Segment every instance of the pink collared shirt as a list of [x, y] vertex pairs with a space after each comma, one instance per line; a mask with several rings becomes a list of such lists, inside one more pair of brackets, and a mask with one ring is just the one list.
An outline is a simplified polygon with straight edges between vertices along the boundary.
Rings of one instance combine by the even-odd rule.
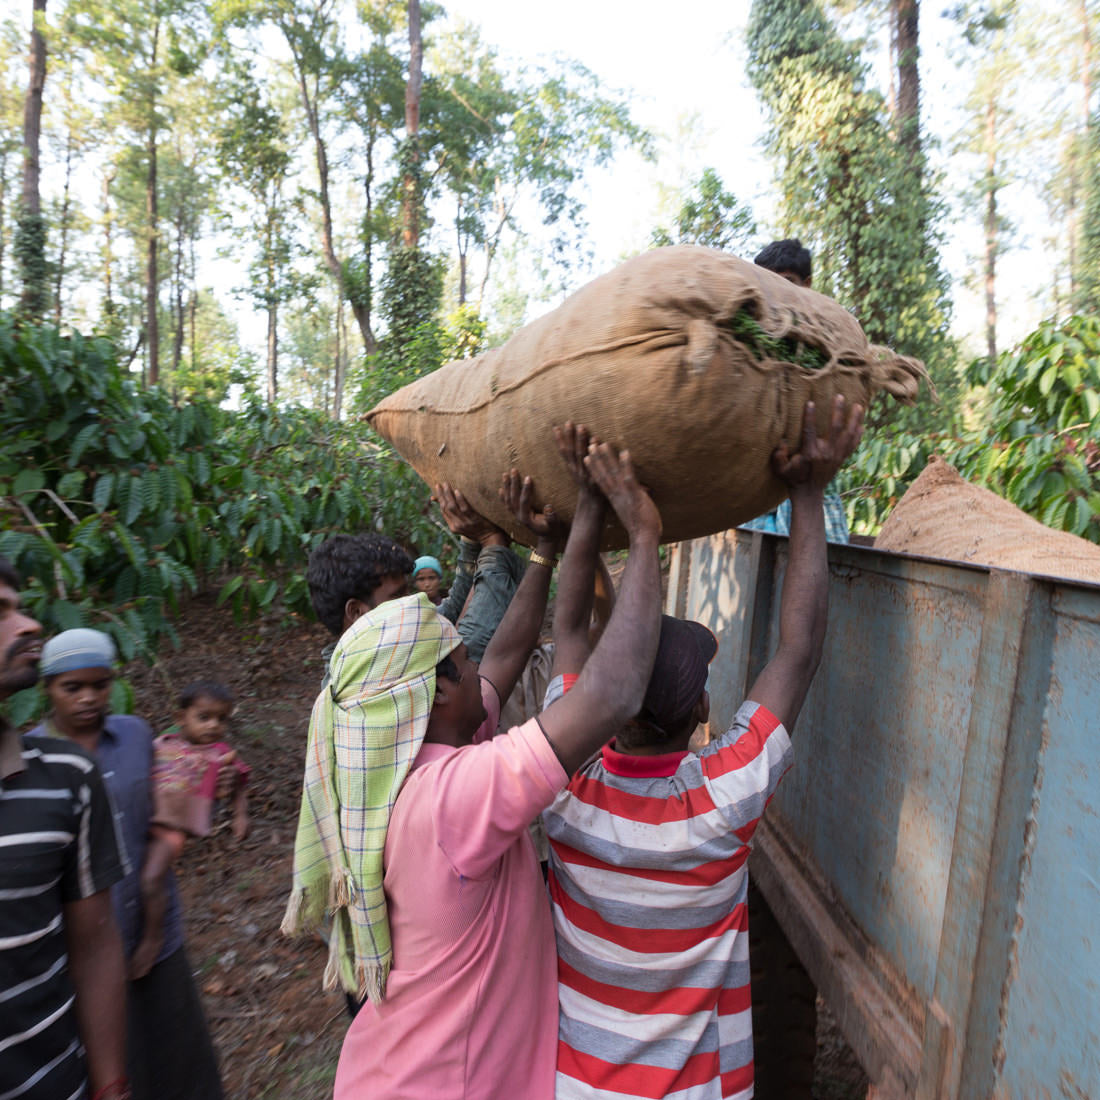
[[558, 1025], [556, 953], [549, 904], [527, 827], [569, 780], [535, 720], [493, 738], [501, 707], [494, 687], [482, 679], [482, 693], [487, 715], [472, 744], [458, 749], [436, 744], [423, 745], [396, 801], [387, 834], [384, 880], [394, 957], [382, 1005], [365, 1004], [347, 1032], [337, 1071], [334, 1100], [549, 1100], [553, 1099]]

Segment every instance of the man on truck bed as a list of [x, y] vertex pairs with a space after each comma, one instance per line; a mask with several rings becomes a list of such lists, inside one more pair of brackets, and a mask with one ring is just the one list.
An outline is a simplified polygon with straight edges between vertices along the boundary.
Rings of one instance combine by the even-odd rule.
[[[708, 667], [718, 645], [702, 624], [663, 617], [657, 653], [642, 709], [572, 780], [542, 815], [551, 846], [550, 886], [559, 962], [559, 1030], [556, 1099], [689, 1096], [694, 1100], [746, 1100], [754, 1093], [746, 897], [746, 860], [757, 821], [792, 759], [788, 731], [796, 719], [820, 659], [826, 626], [828, 575], [822, 503], [824, 488], [861, 437], [863, 411], [857, 404], [846, 417], [843, 397], [836, 399], [829, 436], [817, 438], [811, 404], [806, 405], [801, 450], [792, 456], [784, 444], [773, 454], [773, 468], [791, 487], [793, 521], [780, 612], [778, 649], [754, 683], [728, 731], [697, 753], [687, 751], [692, 732], [709, 716]], [[564, 559], [555, 615], [555, 678], [546, 694], [549, 706], [585, 666], [592, 576]], [[605, 519], [599, 496], [592, 492], [581, 462], [570, 465], [581, 488], [569, 547], [590, 564]], [[580, 427], [566, 439], [579, 458], [588, 442]]]
[[[812, 255], [798, 238], [770, 242], [754, 259], [754, 264], [773, 272], [794, 285], [805, 288], [812, 288]], [[849, 532], [845, 508], [842, 499], [836, 493], [825, 493], [824, 500], [826, 539], [832, 543], [849, 543]], [[774, 509], [741, 525], [743, 529], [790, 536], [791, 527], [791, 501], [784, 501]]]

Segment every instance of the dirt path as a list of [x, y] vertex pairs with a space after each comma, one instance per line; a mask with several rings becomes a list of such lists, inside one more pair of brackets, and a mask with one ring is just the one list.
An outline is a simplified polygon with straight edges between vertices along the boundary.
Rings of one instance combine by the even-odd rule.
[[[291, 853], [298, 812], [308, 718], [322, 674], [321, 651], [329, 638], [323, 628], [312, 622], [271, 618], [239, 624], [211, 599], [195, 599], [185, 609], [177, 625], [182, 647], [167, 648], [156, 668], [135, 664], [126, 671], [136, 690], [136, 710], [159, 730], [173, 722], [174, 693], [194, 678], [220, 678], [238, 698], [231, 740], [251, 768], [252, 833], [242, 844], [235, 843], [225, 821], [210, 839], [189, 843], [178, 872], [185, 914], [186, 944], [221, 1061], [227, 1100], [328, 1100], [331, 1096], [336, 1064], [348, 1021], [342, 996], [320, 990], [325, 951], [319, 940], [287, 940], [278, 933], [291, 878]], [[814, 1094], [818, 1100], [863, 1100], [867, 1080], [827, 1017], [819, 1032]]]
[[315, 623], [293, 622], [288, 626], [274, 619], [238, 624], [211, 600], [195, 600], [186, 609], [178, 628], [183, 645], [177, 650], [166, 649], [158, 667], [134, 666], [129, 672], [137, 694], [136, 709], [159, 729], [172, 722], [173, 701], [166, 680], [177, 690], [192, 679], [219, 678], [232, 689], [238, 700], [231, 740], [253, 770], [250, 784], [252, 832], [242, 844], [234, 841], [225, 820], [211, 839], [189, 843], [178, 872], [185, 914], [187, 950], [201, 990], [210, 1026], [221, 1060], [227, 1100], [321, 1100], [330, 1097], [337, 1059], [348, 1021], [341, 995], [323, 993], [319, 984], [326, 954], [319, 940], [288, 941], [278, 931], [290, 883], [292, 845], [298, 810], [308, 716], [320, 682], [326, 631]]

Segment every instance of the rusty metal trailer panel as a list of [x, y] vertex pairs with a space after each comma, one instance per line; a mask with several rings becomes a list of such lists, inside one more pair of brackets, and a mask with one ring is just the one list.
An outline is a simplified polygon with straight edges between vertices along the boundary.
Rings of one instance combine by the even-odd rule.
[[[906, 556], [854, 546], [830, 546], [830, 613], [825, 655], [794, 732], [796, 761], [764, 817], [749, 866], [759, 887], [883, 1098], [1100, 1097], [1100, 586]], [[668, 609], [709, 624], [722, 643], [711, 672], [712, 730], [724, 728], [775, 645], [787, 539], [735, 530], [681, 545], [673, 553]]]

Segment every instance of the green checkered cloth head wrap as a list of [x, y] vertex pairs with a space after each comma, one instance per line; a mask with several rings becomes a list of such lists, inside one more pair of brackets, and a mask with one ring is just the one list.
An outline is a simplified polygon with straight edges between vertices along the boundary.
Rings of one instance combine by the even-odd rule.
[[327, 914], [333, 919], [329, 958], [324, 974], [324, 988], [341, 987], [378, 1004], [384, 995], [392, 954], [383, 879], [383, 854], [392, 807], [423, 741], [434, 699], [436, 665], [462, 642], [457, 632], [422, 593], [385, 603], [357, 620], [340, 639], [330, 661], [331, 680], [318, 697], [311, 715], [301, 809], [295, 846], [293, 888], [281, 929], [288, 936], [320, 925]]

